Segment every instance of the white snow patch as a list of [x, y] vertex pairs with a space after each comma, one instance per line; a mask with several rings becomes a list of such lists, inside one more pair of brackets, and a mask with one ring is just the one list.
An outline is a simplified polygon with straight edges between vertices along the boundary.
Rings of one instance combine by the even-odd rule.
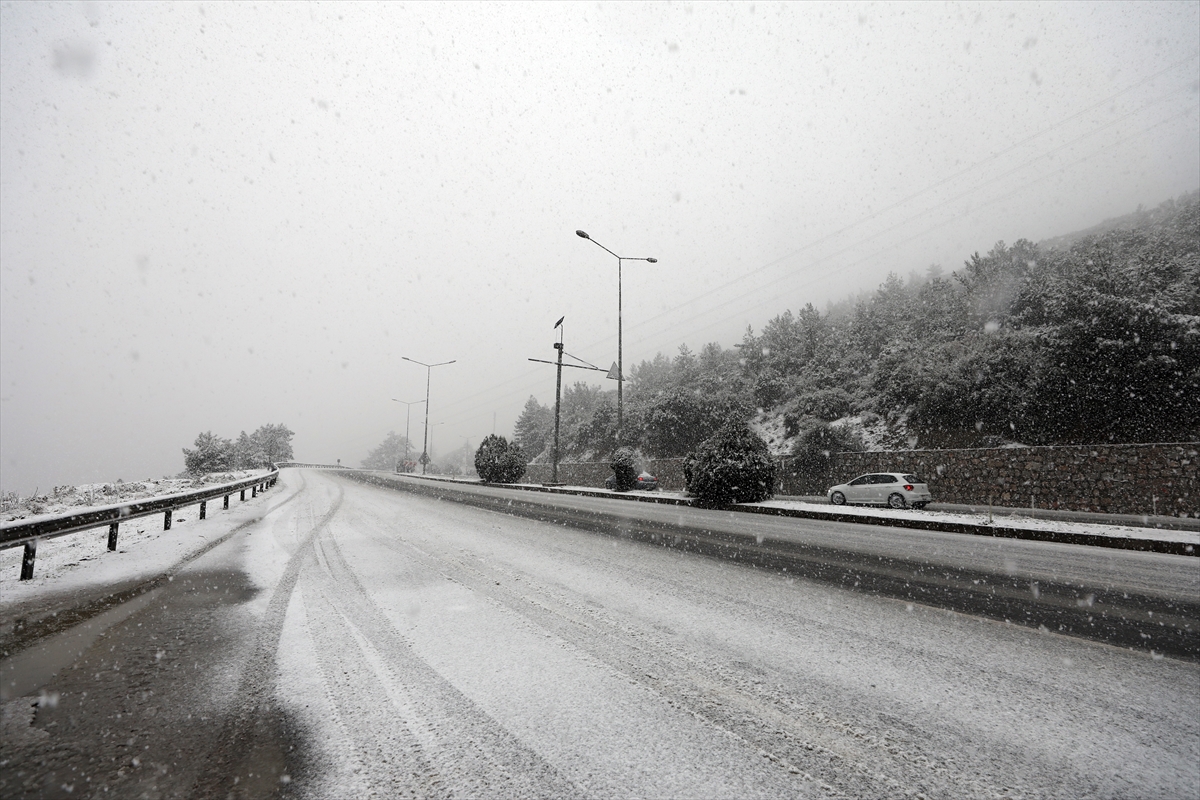
[[751, 429], [764, 439], [772, 456], [787, 456], [793, 451], [794, 437], [788, 438], [785, 421], [782, 414], [761, 412], [750, 422]]
[[987, 513], [966, 513], [911, 509], [895, 510], [889, 508], [856, 506], [834, 506], [830, 504], [788, 500], [770, 500], [765, 502], [745, 505], [825, 513], [833, 512], [866, 518], [887, 519], [913, 519], [1035, 531], [1041, 531], [1155, 541], [1179, 542], [1200, 547], [1200, 532], [1170, 530], [1081, 522], [1040, 519], [1017, 516], [1007, 516], [990, 519]]
[[[274, 490], [252, 498], [248, 491], [244, 502], [232, 497], [230, 511], [224, 511], [219, 502], [209, 499], [207, 520], [199, 521], [199, 503], [172, 512], [172, 530], [163, 531], [163, 513], [142, 517], [120, 523], [117, 551], [107, 550], [108, 524], [89, 530], [40, 541], [38, 545], [33, 580], [19, 581], [24, 548], [20, 546], [0, 550], [0, 617], [13, 607], [53, 595], [66, 595], [82, 590], [151, 579], [168, 571], [175, 565], [242, 522], [261, 515], [264, 502], [280, 497]], [[183, 491], [174, 479], [164, 479], [156, 484], [159, 495]], [[220, 479], [231, 474], [230, 480], [256, 475], [255, 470], [243, 473], [220, 473]], [[85, 511], [88, 507], [68, 506], [57, 513]]]

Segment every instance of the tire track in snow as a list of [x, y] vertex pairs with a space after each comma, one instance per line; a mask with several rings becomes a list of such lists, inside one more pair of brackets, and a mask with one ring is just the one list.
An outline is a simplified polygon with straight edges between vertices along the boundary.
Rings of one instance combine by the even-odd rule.
[[344, 491], [336, 485], [336, 493], [329, 508], [313, 526], [289, 558], [282, 576], [277, 583], [259, 625], [254, 648], [243, 664], [237, 692], [240, 704], [232, 709], [224, 724], [216, 746], [210, 756], [210, 767], [193, 787], [189, 796], [196, 798], [258, 797], [274, 794], [279, 789], [282, 776], [287, 773], [286, 754], [282, 749], [279, 713], [273, 697], [275, 682], [275, 661], [287, 609], [304, 563], [311, 556], [313, 543], [318, 534], [327, 527], [342, 506]]
[[[1012, 776], [989, 774], [988, 764], [968, 765], [951, 763], [928, 748], [928, 732], [864, 725], [862, 720], [811, 704], [810, 698], [796, 698], [796, 691], [763, 685], [748, 663], [739, 672], [679, 649], [656, 631], [538, 582], [535, 576], [519, 573], [447, 549], [434, 534], [417, 544], [411, 536], [388, 536], [376, 525], [362, 527], [376, 543], [521, 616], [534, 625], [661, 696], [674, 705], [742, 741], [783, 770], [802, 776], [812, 792], [819, 786], [824, 796], [905, 796], [914, 785], [941, 797], [996, 796], [1028, 790], [1014, 786]], [[670, 589], [706, 606], [714, 606], [714, 597], [682, 580]], [[572, 551], [559, 551], [573, 561], [611, 573], [613, 563]], [[634, 568], [642, 584], [663, 584], [664, 575]], [[796, 620], [779, 611], [773, 623], [784, 629], [796, 625]], [[549, 525], [546, 546], [559, 549], [553, 541], [561, 531]], [[1037, 771], [1044, 775], [1055, 772], [1054, 765], [1042, 764]], [[1031, 754], [1013, 751], [1010, 755], [1028, 763]], [[1008, 751], [1002, 743], [990, 742], [991, 746]], [[440, 513], [451, 513], [448, 507], [438, 506]]]
[[319, 537], [304, 572], [302, 590], [309, 627], [332, 706], [343, 720], [360, 760], [372, 766], [368, 779], [376, 796], [504, 798], [582, 797], [586, 794], [518, 740], [449, 683], [412, 651], [410, 644], [372, 600], [343, 557], [334, 532], [326, 528]]

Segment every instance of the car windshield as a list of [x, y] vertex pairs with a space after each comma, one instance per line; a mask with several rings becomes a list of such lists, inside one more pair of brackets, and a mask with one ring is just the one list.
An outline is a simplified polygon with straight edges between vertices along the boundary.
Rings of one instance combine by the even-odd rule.
[[0, 15], [0, 798], [813, 798], [1200, 798], [1200, 2], [763, 0], [749, 2], [6, 1]]

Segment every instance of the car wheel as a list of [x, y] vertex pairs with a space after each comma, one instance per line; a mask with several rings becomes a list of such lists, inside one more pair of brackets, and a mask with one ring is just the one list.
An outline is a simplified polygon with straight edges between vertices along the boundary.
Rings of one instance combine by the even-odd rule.
[[904, 497], [898, 493], [893, 493], [888, 498], [888, 507], [895, 509], [902, 509], [906, 507], [906, 503]]
[[830, 500], [833, 505], [844, 505], [846, 501], [843, 492], [833, 492], [830, 497]]

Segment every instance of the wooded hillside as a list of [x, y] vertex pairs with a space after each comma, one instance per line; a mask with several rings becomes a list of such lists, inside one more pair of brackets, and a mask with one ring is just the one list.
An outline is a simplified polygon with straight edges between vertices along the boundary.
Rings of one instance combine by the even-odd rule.
[[[1193, 441], [1200, 439], [1200, 192], [1104, 225], [1097, 233], [1063, 237], [1042, 245], [1023, 240], [969, 256], [961, 268], [946, 276], [937, 267], [905, 280], [893, 274], [874, 292], [818, 312], [810, 303], [777, 316], [729, 350], [712, 342], [694, 353], [685, 344], [673, 359], [660, 355], [631, 369], [626, 389], [625, 442], [652, 456], [682, 456], [731, 416], [751, 417], [760, 425], [780, 422], [791, 442], [827, 438], [833, 446], [884, 448], [992, 446], [1012, 442], [1031, 445]], [[615, 394], [577, 383], [564, 391], [563, 459], [601, 458], [617, 446]], [[552, 444], [553, 410], [531, 397], [513, 437], [533, 457]]]

